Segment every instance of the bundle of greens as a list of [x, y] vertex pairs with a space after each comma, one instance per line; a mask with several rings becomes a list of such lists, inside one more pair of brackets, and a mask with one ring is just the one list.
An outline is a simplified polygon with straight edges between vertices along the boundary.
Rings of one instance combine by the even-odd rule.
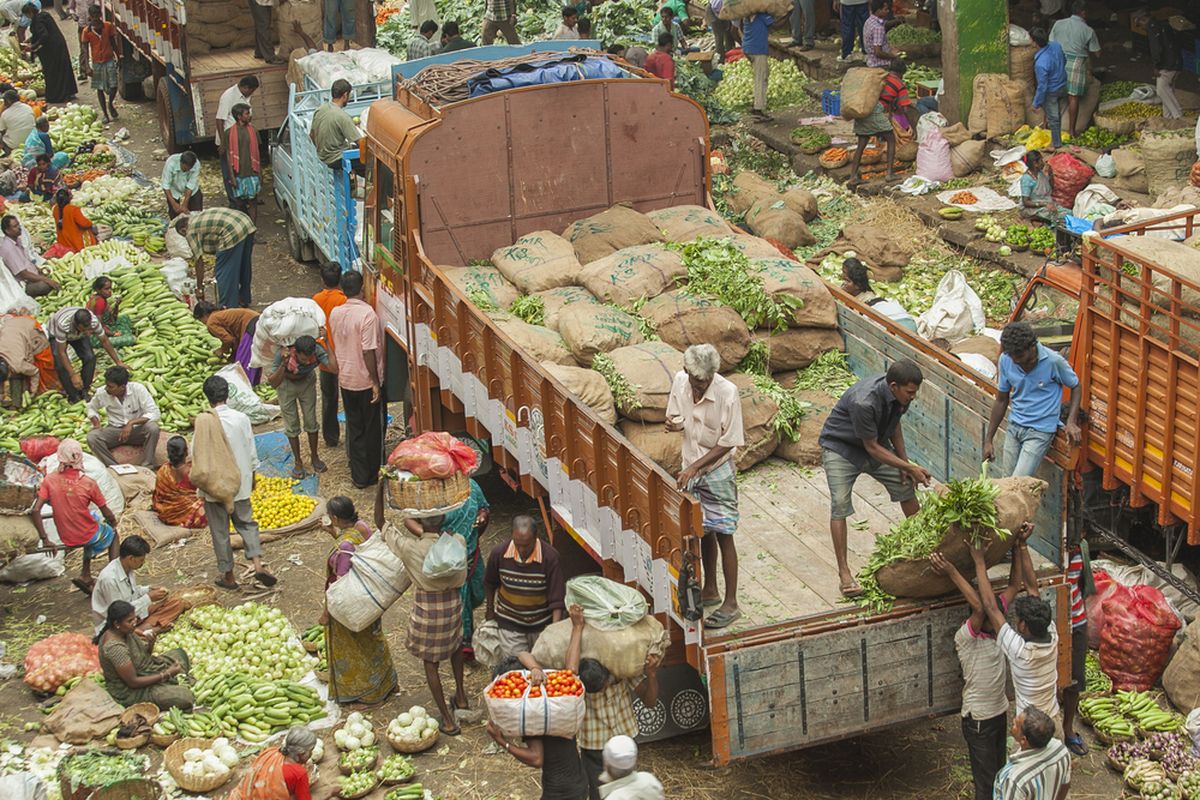
[[593, 358], [591, 368], [601, 374], [607, 382], [612, 393], [615, 406], [620, 410], [627, 413], [640, 407], [641, 404], [637, 396], [637, 387], [629, 383], [627, 379], [618, 371], [610, 356], [604, 353], [597, 353]]
[[859, 380], [849, 368], [845, 353], [837, 350], [832, 350], [819, 355], [809, 366], [798, 372], [793, 391], [818, 390], [825, 391], [830, 397], [839, 398], [851, 386]]
[[688, 291], [693, 295], [715, 299], [732, 308], [740, 314], [750, 328], [765, 327], [780, 330], [785, 328], [803, 301], [789, 296], [773, 296], [766, 292], [762, 278], [750, 272], [749, 258], [727, 239], [718, 240], [701, 238], [685, 244], [668, 244], [670, 248], [679, 252], [686, 268]]
[[740, 118], [738, 114], [717, 100], [714, 92], [716, 85], [697, 63], [685, 60], [676, 60], [676, 91], [690, 97], [704, 108], [710, 124], [718, 125], [735, 123]]
[[631, 36], [644, 34], [653, 28], [658, 7], [654, 4], [640, 3], [635, 0], [607, 0], [592, 8], [589, 15], [592, 22], [592, 37], [607, 42], [626, 41]]
[[1099, 97], [1100, 102], [1103, 103], [1124, 98], [1129, 97], [1132, 93], [1140, 84], [1135, 81], [1124, 80], [1126, 81], [1115, 81], [1102, 84]]
[[545, 325], [545, 308], [543, 299], [532, 295], [521, 295], [509, 308], [510, 313], [528, 323], [535, 325]]
[[905, 22], [891, 30], [888, 34], [888, 44], [902, 49], [907, 46], [939, 43], [941, 39], [941, 34], [928, 28], [911, 25]]
[[800, 431], [799, 426], [802, 418], [812, 404], [798, 399], [794, 392], [788, 390], [767, 375], [754, 375], [754, 386], [769, 397], [778, 407], [778, 411], [771, 421], [772, 426], [779, 435], [788, 441], [794, 442], [798, 440]]

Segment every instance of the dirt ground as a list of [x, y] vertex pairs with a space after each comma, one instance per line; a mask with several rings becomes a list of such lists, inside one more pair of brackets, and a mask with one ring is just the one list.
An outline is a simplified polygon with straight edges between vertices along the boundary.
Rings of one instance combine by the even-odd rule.
[[[645, 745], [640, 766], [655, 772], [666, 788], [668, 797], [699, 800], [721, 798], [953, 798], [970, 794], [970, 776], [957, 718], [950, 717], [919, 722], [842, 742], [719, 768], [710, 767], [711, 747], [705, 733]], [[504, 753], [484, 753], [490, 740], [481, 724], [464, 726], [461, 738], [442, 738], [435, 750], [417, 757], [418, 779], [437, 796], [459, 800], [506, 798], [521, 800], [540, 796], [538, 771], [521, 766]], [[91, 632], [89, 601], [68, 582], [78, 568], [78, 555], [68, 559], [67, 577], [23, 587], [0, 587], [0, 641], [33, 640], [62, 629]], [[281, 607], [300, 630], [317, 620], [329, 538], [318, 530], [266, 545], [266, 560], [281, 580], [275, 590], [255, 599]], [[310, 295], [320, 287], [315, 266], [297, 264], [288, 257], [284, 228], [273, 200], [268, 180], [259, 216], [254, 268], [254, 295], [257, 307], [284, 296]], [[173, 588], [212, 581], [216, 572], [207, 530], [191, 538], [151, 553], [140, 582]], [[385, 706], [369, 713], [379, 727], [413, 704], [432, 705], [420, 665], [403, 647], [410, 600], [406, 596], [384, 616], [384, 625], [402, 688]], [[131, 131], [126, 146], [138, 153], [137, 168], [157, 182], [164, 154], [152, 103], [120, 104], [121, 124]], [[29, 742], [36, 734], [22, 728], [43, 718], [29, 689], [19, 680], [0, 682], [0, 736]], [[1102, 750], [1094, 750], [1087, 758], [1076, 759], [1072, 798], [1110, 798], [1120, 795], [1120, 783], [1104, 763]], [[347, 494], [368, 518], [374, 501], [370, 492], [356, 491], [348, 480], [344, 448], [322, 453], [331, 470], [321, 479], [321, 495]], [[510, 518], [534, 505], [528, 497], [515, 496], [496, 481], [485, 486], [494, 504], [493, 522], [482, 546], [488, 547], [506, 537]], [[467, 669], [467, 686], [475, 705], [488, 679], [481, 668]], [[197, 148], [207, 172], [217, 172], [215, 153], [209, 148]], [[327, 774], [313, 797], [323, 800], [333, 796]], [[95, 103], [92, 90], [82, 85], [78, 103]], [[230, 606], [245, 598], [225, 591], [220, 601]], [[73, 42], [74, 28], [66, 22], [63, 33]], [[447, 664], [442, 679], [452, 687]]]

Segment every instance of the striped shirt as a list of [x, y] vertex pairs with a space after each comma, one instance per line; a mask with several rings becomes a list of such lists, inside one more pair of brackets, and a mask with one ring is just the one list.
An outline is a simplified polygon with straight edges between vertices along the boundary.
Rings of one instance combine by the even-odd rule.
[[539, 632], [552, 621], [552, 611], [565, 608], [565, 580], [560, 567], [558, 553], [548, 543], [538, 540], [529, 559], [522, 561], [512, 542], [498, 544], [489, 555], [484, 581], [486, 589], [495, 591], [495, 612], [499, 626], [504, 629], [525, 632]]
[[74, 316], [82, 309], [77, 306], [67, 306], [52, 314], [46, 324], [45, 330], [49, 339], [63, 343], [76, 341], [92, 336], [104, 336], [104, 329], [98, 314], [91, 314], [91, 324], [88, 328], [80, 330], [75, 327]]
[[1071, 628], [1075, 629], [1085, 625], [1088, 621], [1081, 583], [1083, 567], [1083, 557], [1081, 551], [1077, 550], [1071, 553], [1068, 569], [1068, 575], [1071, 610]]
[[889, 72], [885, 78], [879, 99], [885, 110], [890, 113], [898, 111], [902, 108], [911, 105], [911, 99], [903, 80], [895, 73]]
[[1070, 754], [1061, 740], [1053, 738], [1044, 747], [1020, 751], [1014, 754], [996, 775], [992, 800], [1054, 800], [1061, 787], [1069, 783], [1071, 779], [1071, 761]]
[[998, 638], [1001, 648], [1008, 659], [1018, 713], [1028, 706], [1033, 706], [1054, 719], [1061, 714], [1056, 691], [1057, 671], [1057, 632], [1053, 626], [1049, 627], [1050, 641], [1043, 643], [1025, 640], [1013, 627], [1006, 623], [1000, 630]]
[[202, 253], [213, 254], [230, 249], [254, 233], [256, 228], [249, 216], [238, 210], [222, 207], [215, 207], [190, 214], [188, 218], [187, 240], [194, 256], [199, 257]]

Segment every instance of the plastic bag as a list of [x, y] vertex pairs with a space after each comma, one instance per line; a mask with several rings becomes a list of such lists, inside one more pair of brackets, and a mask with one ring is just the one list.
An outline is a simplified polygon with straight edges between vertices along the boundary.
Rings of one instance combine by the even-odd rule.
[[1192, 740], [1191, 756], [1200, 756], [1200, 708], [1196, 708], [1191, 710], [1186, 718], [1185, 729]]
[[929, 131], [945, 127], [948, 123], [944, 115], [935, 111], [924, 113], [918, 120], [916, 130], [916, 138], [919, 145], [925, 138]]
[[478, 456], [475, 450], [448, 433], [437, 431], [425, 433], [399, 443], [388, 458], [388, 466], [410, 472], [422, 480], [449, 478], [456, 473], [469, 474], [477, 468]]
[[918, 196], [929, 192], [939, 186], [940, 182], [921, 177], [913, 174], [906, 179], [896, 188], [902, 193], [914, 196]]
[[1118, 196], [1108, 187], [1101, 184], [1090, 184], [1076, 195], [1073, 210], [1074, 216], [1093, 219], [1098, 215], [1092, 213], [1093, 209], [1099, 206], [1114, 207], [1119, 200]]
[[[126, 505], [124, 495], [110, 470], [98, 459], [90, 454], [83, 453], [83, 470], [86, 475], [96, 481], [106, 501], [107, 506], [118, 518], [124, 510]], [[57, 452], [43, 459], [38, 465], [43, 472], [48, 474], [58, 469], [59, 465]], [[93, 510], [99, 510], [93, 505]]]
[[168, 287], [177, 297], [182, 297], [187, 294], [186, 290], [190, 275], [187, 263], [183, 258], [174, 257], [163, 262], [159, 268], [164, 277]]
[[500, 630], [496, 619], [485, 621], [475, 629], [471, 639], [476, 661], [489, 668], [493, 667], [499, 663], [502, 644]]
[[1052, 136], [1050, 132], [1040, 127], [1036, 127], [1025, 141], [1024, 146], [1027, 151], [1038, 151], [1050, 145], [1052, 141]]
[[20, 440], [19, 444], [21, 451], [27, 458], [36, 463], [56, 453], [61, 441], [58, 437], [49, 435], [26, 437]]
[[182, 259], [186, 262], [191, 260], [193, 256], [190, 245], [185, 236], [181, 234], [175, 229], [174, 219], [167, 227], [165, 235], [165, 249], [168, 257]]
[[942, 182], [951, 180], [954, 176], [949, 145], [938, 130], [928, 130], [924, 139], [919, 145], [916, 163], [916, 175], [930, 180]]
[[[40, 316], [40, 304], [26, 293], [23, 287], [12, 274], [9, 269], [0, 270], [0, 313], [28, 313], [36, 316]], [[22, 228], [22, 234], [26, 230]]]
[[[525, 738], [532, 736], [556, 736], [566, 738], [574, 738], [582, 722], [586, 706], [583, 694], [550, 697], [543, 693], [536, 697], [529, 696], [532, 686], [528, 686], [521, 698], [500, 698], [491, 696], [493, 687], [498, 681], [513, 673], [505, 673], [492, 681], [485, 691], [484, 697], [490, 720], [495, 723], [506, 737]], [[528, 680], [529, 673], [522, 670], [521, 674]]]
[[1009, 44], [1013, 47], [1020, 47], [1029, 45], [1033, 43], [1032, 39], [1028, 31], [1019, 25], [1009, 24]]
[[0, 796], [9, 800], [47, 800], [48, 796], [46, 787], [43, 781], [31, 772], [20, 772], [0, 777]]
[[467, 564], [467, 554], [465, 544], [462, 538], [449, 533], [442, 533], [437, 540], [430, 548], [422, 564], [422, 573], [431, 578], [441, 578], [460, 572], [465, 572]]
[[1095, 166], [1096, 173], [1102, 177], [1108, 178], [1112, 178], [1116, 176], [1116, 171], [1115, 160], [1111, 154], [1105, 153], [1097, 158]]
[[1140, 585], [1132, 587], [1120, 587], [1102, 604], [1105, 616], [1099, 653], [1101, 669], [1112, 678], [1115, 690], [1149, 691], [1159, 679], [1166, 665], [1171, 645], [1176, 631], [1181, 627], [1181, 623], [1159, 590], [1153, 587]]
[[50, 636], [34, 644], [27, 653], [24, 660], [25, 673], [24, 682], [36, 691], [47, 693], [54, 692], [61, 685], [72, 678], [100, 671], [98, 649], [89, 638], [81, 634], [68, 632]]
[[254, 336], [250, 367], [269, 367], [278, 348], [293, 345], [299, 336], [308, 335], [318, 339], [326, 322], [324, 313], [318, 304], [310, 298], [289, 297], [279, 300], [267, 306], [259, 316]]
[[1051, 170], [1052, 196], [1055, 203], [1067, 209], [1073, 208], [1075, 197], [1089, 183], [1094, 172], [1090, 166], [1069, 153], [1061, 152], [1050, 157], [1047, 162]]
[[357, 547], [352, 555], [349, 572], [330, 585], [326, 591], [327, 609], [332, 617], [352, 631], [361, 631], [376, 621], [408, 588], [412, 582], [400, 559], [391, 551], [381, 535], [375, 535]]
[[280, 414], [280, 406], [264, 403], [256, 394], [240, 364], [234, 363], [222, 367], [216, 374], [226, 379], [229, 385], [229, 394], [227, 405], [247, 415], [253, 424], [260, 424], [270, 421]]
[[648, 604], [639, 589], [618, 583], [598, 575], [584, 575], [572, 579], [566, 583], [565, 603], [567, 607], [577, 603], [582, 607], [585, 620], [593, 626], [602, 630], [620, 630], [639, 622], [648, 612]]
[[950, 270], [943, 276], [938, 285], [932, 307], [917, 319], [917, 331], [925, 339], [944, 338], [953, 343], [964, 338], [985, 327], [986, 320], [979, 296], [969, 285], [963, 273], [957, 270]]

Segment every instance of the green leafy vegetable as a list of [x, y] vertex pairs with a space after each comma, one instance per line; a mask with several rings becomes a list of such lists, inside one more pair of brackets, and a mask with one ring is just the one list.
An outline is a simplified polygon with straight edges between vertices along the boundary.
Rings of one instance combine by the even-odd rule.
[[627, 413], [640, 407], [641, 404], [637, 396], [638, 387], [630, 383], [617, 369], [610, 356], [603, 353], [598, 353], [593, 357], [592, 368], [604, 377], [613, 395], [615, 405], [621, 410]]
[[542, 298], [530, 295], [521, 295], [509, 308], [510, 313], [530, 324], [545, 325], [545, 307]]
[[1102, 103], [1129, 97], [1132, 93], [1140, 84], [1135, 81], [1124, 80], [1126, 81], [1115, 81], [1102, 84], [1099, 98]]
[[802, 417], [813, 404], [801, 400], [793, 393], [767, 375], [754, 375], [754, 386], [772, 399], [778, 407], [778, 411], [772, 419], [771, 423], [776, 432], [789, 441], [797, 441], [800, 432], [799, 427]]
[[[768, 81], [767, 108], [802, 107], [815, 108], [817, 103], [803, 88], [813, 80], [799, 70], [794, 62], [776, 60], [772, 62]], [[715, 91], [715, 97], [724, 106], [739, 110], [751, 108], [753, 101], [753, 68], [748, 59], [741, 59], [733, 63], [722, 66], [723, 76]]]
[[738, 121], [740, 115], [717, 99], [714, 93], [716, 85], [697, 63], [685, 60], [676, 60], [676, 91], [690, 97], [704, 107], [710, 124], [717, 125], [731, 124]]
[[859, 380], [849, 368], [845, 353], [837, 350], [831, 350], [820, 355], [806, 368], [798, 372], [794, 391], [819, 390], [824, 391], [833, 398], [840, 398], [843, 392]]
[[738, 365], [738, 370], [748, 374], [763, 376], [769, 376], [769, 344], [764, 340], [754, 340], [750, 344], [747, 354]]
[[751, 328], [767, 327], [779, 330], [786, 328], [794, 313], [803, 304], [799, 298], [771, 295], [766, 292], [762, 278], [750, 271], [749, 259], [730, 240], [701, 238], [685, 244], [671, 244], [667, 246], [680, 253], [687, 270], [687, 286], [690, 293], [715, 299], [737, 311]]
[[904, 23], [890, 30], [887, 35], [889, 44], [902, 48], [906, 46], [917, 44], [932, 44], [941, 42], [941, 34], [930, 29]]
[[489, 293], [481, 289], [475, 288], [467, 291], [466, 295], [469, 300], [482, 311], [496, 311], [500, 310]]

